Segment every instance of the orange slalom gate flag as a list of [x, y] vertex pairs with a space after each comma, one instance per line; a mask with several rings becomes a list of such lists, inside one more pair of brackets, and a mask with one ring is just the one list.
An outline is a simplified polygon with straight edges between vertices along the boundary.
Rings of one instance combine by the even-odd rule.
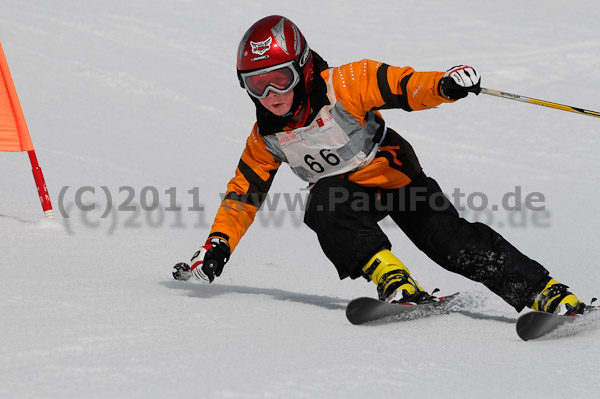
[[21, 106], [19, 102], [14, 84], [12, 80], [4, 52], [0, 42], [0, 151], [30, 151], [34, 149], [25, 120]]
[[42, 171], [39, 165], [22, 110], [1, 43], [0, 44], [0, 151], [4, 151], [27, 152], [32, 166], [32, 171], [40, 200], [45, 216], [49, 218], [54, 218], [52, 206]]

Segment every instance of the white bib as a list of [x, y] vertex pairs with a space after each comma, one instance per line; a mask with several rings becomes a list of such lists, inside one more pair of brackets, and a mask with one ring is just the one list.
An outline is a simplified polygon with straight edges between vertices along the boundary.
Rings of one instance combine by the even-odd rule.
[[346, 112], [336, 100], [331, 79], [327, 82], [330, 104], [323, 107], [318, 113], [310, 125], [289, 131], [281, 131], [265, 137], [268, 149], [284, 161], [288, 163], [294, 173], [304, 180], [313, 183], [324, 177], [333, 176], [357, 170], [369, 164], [375, 156], [378, 150], [378, 144], [371, 142], [377, 127], [362, 126], [353, 116]]

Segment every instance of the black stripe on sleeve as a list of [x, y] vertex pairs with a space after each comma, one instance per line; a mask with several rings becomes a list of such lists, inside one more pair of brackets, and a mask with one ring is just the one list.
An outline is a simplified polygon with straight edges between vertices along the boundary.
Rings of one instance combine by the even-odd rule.
[[275, 176], [277, 169], [270, 171], [270, 176], [266, 181], [260, 178], [256, 172], [248, 165], [240, 159], [238, 166], [239, 170], [249, 183], [249, 187], [247, 193], [241, 194], [230, 192], [225, 196], [225, 199], [235, 200], [255, 206], [259, 208], [264, 200]]
[[409, 106], [407, 95], [406, 97], [406, 90], [408, 82], [412, 74], [406, 76], [401, 80], [400, 85], [403, 94], [399, 95], [393, 94], [389, 85], [387, 75], [389, 65], [385, 64], [382, 64], [377, 71], [377, 77], [378, 87], [385, 103], [383, 106], [375, 108], [373, 109], [386, 109], [399, 108], [409, 112], [413, 110]]

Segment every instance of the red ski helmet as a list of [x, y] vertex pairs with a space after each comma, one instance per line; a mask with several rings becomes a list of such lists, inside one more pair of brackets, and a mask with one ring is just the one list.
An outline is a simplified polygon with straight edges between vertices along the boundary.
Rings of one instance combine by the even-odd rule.
[[313, 58], [308, 43], [296, 25], [287, 18], [273, 14], [258, 21], [248, 29], [240, 42], [237, 57], [237, 72], [241, 87], [246, 89], [249, 95], [255, 100], [266, 97], [270, 90], [281, 94], [294, 88], [296, 109], [312, 91], [314, 73]]

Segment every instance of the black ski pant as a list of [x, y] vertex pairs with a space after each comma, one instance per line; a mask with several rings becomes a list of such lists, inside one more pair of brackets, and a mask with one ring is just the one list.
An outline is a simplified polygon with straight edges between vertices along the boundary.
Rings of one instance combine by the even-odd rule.
[[322, 178], [311, 188], [304, 221], [317, 235], [323, 251], [337, 269], [341, 279], [348, 277], [354, 279], [363, 275], [362, 268], [369, 259], [382, 249], [391, 249], [391, 243], [377, 222], [389, 215], [417, 247], [443, 268], [483, 284], [519, 311], [530, 304], [549, 280], [548, 271], [541, 265], [523, 254], [489, 226], [478, 222], [472, 223], [460, 217], [452, 203], [446, 198], [435, 180], [422, 173], [407, 186], [392, 190], [364, 187], [339, 177]]

